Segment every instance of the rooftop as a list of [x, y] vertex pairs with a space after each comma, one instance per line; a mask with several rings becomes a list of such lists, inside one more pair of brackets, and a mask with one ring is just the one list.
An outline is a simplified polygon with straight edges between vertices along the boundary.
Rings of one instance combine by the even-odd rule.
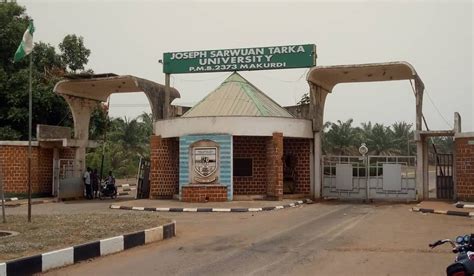
[[268, 117], [279, 117], [294, 118], [291, 114], [268, 96], [236, 72], [234, 72], [218, 87], [181, 117], [227, 116], [245, 116]]

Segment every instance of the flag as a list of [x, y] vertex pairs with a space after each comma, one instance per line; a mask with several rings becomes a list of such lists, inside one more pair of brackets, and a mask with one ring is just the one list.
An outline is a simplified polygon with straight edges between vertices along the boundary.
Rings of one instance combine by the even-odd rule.
[[33, 21], [30, 21], [29, 25], [23, 36], [23, 37], [22, 41], [17, 50], [14, 56], [14, 62], [17, 62], [21, 60], [32, 52], [33, 48], [33, 34], [35, 30], [33, 23]]

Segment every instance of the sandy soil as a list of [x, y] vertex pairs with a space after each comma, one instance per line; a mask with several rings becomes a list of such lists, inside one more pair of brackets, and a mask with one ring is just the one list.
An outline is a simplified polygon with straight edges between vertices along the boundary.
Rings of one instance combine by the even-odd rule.
[[170, 221], [155, 213], [138, 214], [128, 213], [118, 213], [113, 215], [84, 213], [86, 214], [69, 214], [33, 215], [31, 223], [28, 224], [26, 215], [11, 215], [7, 216], [7, 224], [0, 224], [0, 230], [6, 230], [20, 232], [15, 236], [4, 237], [0, 239], [0, 262], [7, 260], [46, 252], [100, 239], [124, 234], [158, 226]]

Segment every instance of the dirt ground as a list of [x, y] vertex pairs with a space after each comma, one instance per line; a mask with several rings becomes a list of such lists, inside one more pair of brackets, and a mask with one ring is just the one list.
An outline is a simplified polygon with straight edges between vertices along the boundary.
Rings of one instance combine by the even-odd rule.
[[[166, 241], [137, 248], [47, 273], [47, 275], [149, 275], [212, 275], [444, 275], [446, 267], [452, 262], [455, 256], [447, 245], [432, 250], [427, 245], [439, 239], [454, 238], [459, 235], [472, 233], [474, 222], [472, 218], [419, 213], [409, 211], [415, 204], [355, 204], [340, 202], [322, 202], [271, 212], [245, 213], [166, 213], [166, 216], [177, 221], [177, 237]], [[118, 213], [131, 211], [113, 210]]]
[[5, 230], [19, 232], [19, 235], [0, 238], [0, 262], [7, 260], [23, 257], [46, 252], [100, 239], [124, 234], [158, 226], [170, 221], [169, 219], [163, 218], [158, 214], [154, 213], [138, 214], [131, 213], [101, 214], [84, 213], [82, 214], [54, 214], [48, 215], [44, 214], [40, 215], [35, 214], [32, 218], [32, 222], [28, 224], [26, 215], [7, 215], [7, 224], [0, 224], [0, 230]]

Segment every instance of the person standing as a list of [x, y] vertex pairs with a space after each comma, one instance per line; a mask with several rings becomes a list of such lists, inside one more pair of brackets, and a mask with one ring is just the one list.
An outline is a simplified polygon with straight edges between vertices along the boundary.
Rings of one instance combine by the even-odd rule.
[[92, 195], [91, 178], [91, 168], [89, 167], [87, 167], [86, 172], [85, 172], [83, 177], [86, 191], [86, 198], [88, 199], [92, 199]]

